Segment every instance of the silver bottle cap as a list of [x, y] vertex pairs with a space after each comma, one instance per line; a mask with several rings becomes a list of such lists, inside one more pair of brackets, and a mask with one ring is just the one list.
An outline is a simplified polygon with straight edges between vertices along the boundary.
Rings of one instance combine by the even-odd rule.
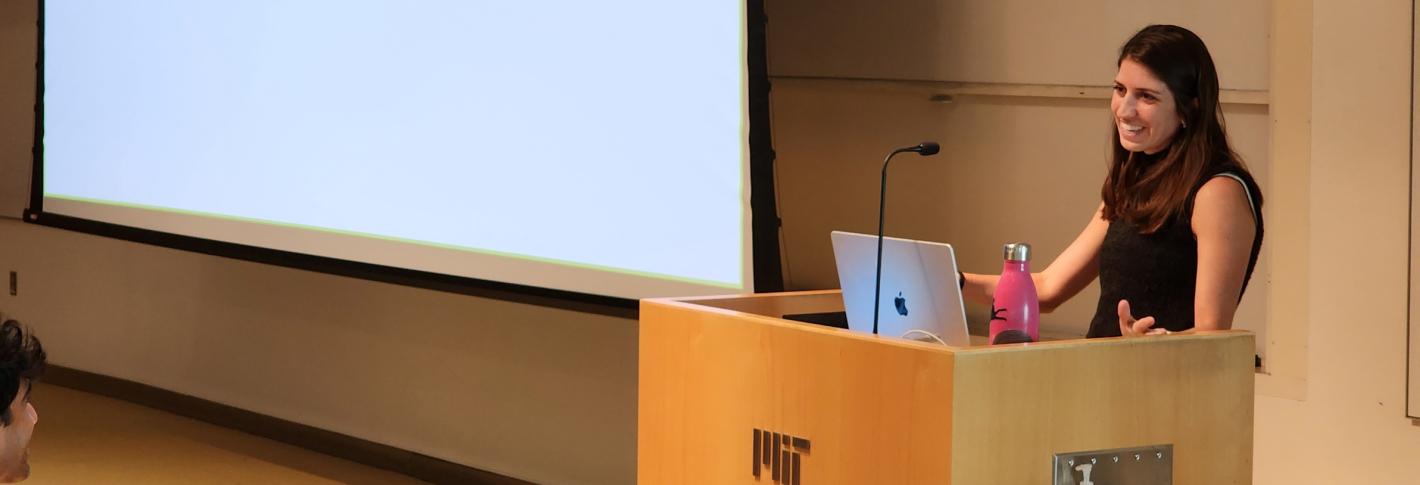
[[1030, 257], [1031, 249], [1029, 244], [1025, 243], [1009, 243], [1004, 245], [1004, 259], [1012, 261], [1019, 261], [1026, 262], [1030, 261]]

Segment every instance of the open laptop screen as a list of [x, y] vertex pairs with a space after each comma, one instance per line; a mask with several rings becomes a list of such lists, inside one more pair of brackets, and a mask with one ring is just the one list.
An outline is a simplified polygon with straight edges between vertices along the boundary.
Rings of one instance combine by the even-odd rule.
[[[953, 249], [949, 244], [885, 237], [882, 249], [882, 281], [878, 314], [879, 335], [922, 340], [924, 331], [952, 346], [970, 346], [961, 289], [958, 284], [956, 263]], [[878, 241], [876, 236], [837, 231], [831, 234], [849, 330], [871, 333], [873, 326], [874, 291]]]

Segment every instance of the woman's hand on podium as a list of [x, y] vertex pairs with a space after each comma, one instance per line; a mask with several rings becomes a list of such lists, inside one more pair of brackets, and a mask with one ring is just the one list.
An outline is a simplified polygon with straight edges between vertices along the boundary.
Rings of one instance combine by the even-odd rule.
[[1160, 335], [1172, 333], [1166, 329], [1162, 328], [1151, 328], [1156, 322], [1154, 317], [1150, 316], [1139, 319], [1135, 319], [1132, 315], [1129, 304], [1127, 300], [1120, 300], [1118, 307], [1118, 312], [1121, 335], [1125, 337], [1133, 337], [1147, 335]]

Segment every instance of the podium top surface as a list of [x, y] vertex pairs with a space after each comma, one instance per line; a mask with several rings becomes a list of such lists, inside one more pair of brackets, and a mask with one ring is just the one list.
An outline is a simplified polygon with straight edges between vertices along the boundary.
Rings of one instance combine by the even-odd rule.
[[[1046, 339], [1040, 342], [1020, 344], [988, 345], [985, 336], [972, 335], [972, 345], [968, 347], [956, 347], [886, 335], [874, 335], [785, 319], [784, 315], [791, 315], [842, 312], [844, 308], [840, 289], [789, 292], [689, 297], [655, 298], [642, 300], [643, 311], [647, 305], [661, 305], [743, 316], [767, 325], [786, 326], [807, 332], [823, 332], [855, 339], [875, 340], [892, 345], [903, 345], [952, 352], [1005, 352], [1061, 346], [1124, 344], [1132, 339], [1116, 338], [1099, 338], [1095, 339], [1075, 338]], [[1175, 339], [1203, 339], [1223, 338], [1251, 333], [1241, 330], [1221, 330], [1193, 332], [1156, 337]]]

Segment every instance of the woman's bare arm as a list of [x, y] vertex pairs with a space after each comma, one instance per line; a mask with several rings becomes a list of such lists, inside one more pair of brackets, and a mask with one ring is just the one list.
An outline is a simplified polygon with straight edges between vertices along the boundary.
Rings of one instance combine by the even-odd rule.
[[1202, 186], [1196, 196], [1191, 223], [1197, 240], [1198, 260], [1195, 293], [1195, 328], [1199, 330], [1230, 329], [1250, 258], [1256, 230], [1252, 209], [1243, 186], [1236, 180], [1229, 177], [1215, 177]]

